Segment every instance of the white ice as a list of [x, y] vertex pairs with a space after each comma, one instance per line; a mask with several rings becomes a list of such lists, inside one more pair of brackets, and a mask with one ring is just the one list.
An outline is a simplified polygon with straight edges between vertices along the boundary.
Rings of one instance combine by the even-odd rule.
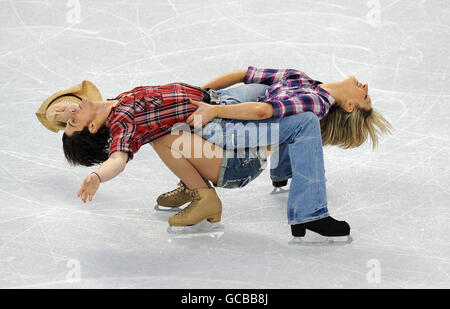
[[[0, 2], [0, 203], [0, 287], [9, 288], [335, 288], [450, 288], [450, 94], [449, 90], [450, 4], [445, 0], [402, 1], [398, 0], [338, 1], [246, 1], [168, 0], [148, 1], [116, 0], [93, 1], [79, 0], [5, 1]], [[40, 124], [33, 113], [50, 94], [88, 79], [98, 86], [104, 98], [111, 98], [133, 87], [179, 81], [201, 85], [218, 75], [249, 66], [275, 68], [298, 68], [320, 81], [339, 80], [353, 74], [362, 82], [368, 82], [373, 104], [394, 126], [393, 134], [382, 138], [379, 149], [372, 151], [368, 145], [352, 150], [328, 147], [324, 149], [329, 209], [333, 217], [350, 222], [354, 242], [344, 246], [298, 246], [289, 244], [291, 238], [286, 216], [287, 194], [270, 194], [272, 188], [268, 171], [242, 190], [218, 190], [224, 206], [222, 221], [224, 232], [215, 236], [173, 237], [166, 232], [169, 213], [156, 213], [153, 207], [159, 194], [175, 187], [177, 180], [149, 146], [144, 146], [119, 177], [103, 184], [91, 203], [83, 204], [75, 195], [85, 175], [96, 169], [68, 166], [63, 155], [60, 134], [51, 133]]]

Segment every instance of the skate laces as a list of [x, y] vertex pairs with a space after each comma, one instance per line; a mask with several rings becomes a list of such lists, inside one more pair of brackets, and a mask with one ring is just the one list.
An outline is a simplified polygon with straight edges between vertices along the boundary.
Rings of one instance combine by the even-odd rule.
[[194, 201], [199, 200], [201, 199], [197, 191], [193, 190], [190, 192], [189, 192], [191, 197], [193, 200]]
[[189, 192], [190, 197], [191, 195], [192, 201], [187, 207], [183, 209], [179, 212], [173, 216], [178, 216], [178, 217], [187, 215], [193, 207], [191, 206], [196, 202], [200, 200], [201, 198], [197, 192], [196, 191], [193, 191]]
[[163, 194], [164, 197], [169, 197], [175, 195], [179, 194], [177, 193], [182, 193], [187, 192], [188, 189], [184, 185], [181, 181], [178, 185], [179, 187], [169, 192]]

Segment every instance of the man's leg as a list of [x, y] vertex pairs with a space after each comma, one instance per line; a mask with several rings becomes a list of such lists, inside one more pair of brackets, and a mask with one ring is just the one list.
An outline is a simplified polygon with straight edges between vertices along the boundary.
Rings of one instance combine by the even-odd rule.
[[[292, 171], [292, 177], [288, 202], [288, 218], [289, 224], [299, 224], [317, 220], [328, 216], [326, 193], [324, 174], [324, 164], [320, 126], [317, 116], [311, 113], [302, 113], [297, 119], [296, 126], [288, 125], [289, 129], [292, 130], [286, 142], [288, 145], [288, 151], [290, 159]], [[280, 134], [289, 134], [285, 131], [283, 118], [280, 122]]]
[[[338, 222], [328, 215], [324, 170], [324, 162], [319, 118], [311, 112], [307, 112], [276, 119], [272, 118], [259, 121], [245, 121], [239, 124], [241, 129], [226, 132], [225, 148], [242, 148], [272, 145], [274, 141], [274, 134], [277, 139], [276, 144], [287, 144], [292, 174], [292, 178], [288, 201], [288, 220], [294, 236], [303, 236], [306, 228], [325, 236], [340, 236], [349, 234], [350, 228], [346, 222]], [[255, 132], [255, 127], [257, 134], [252, 136], [249, 132]], [[248, 126], [252, 129], [247, 130]]]
[[223, 127], [226, 137], [223, 145], [228, 149], [253, 148], [259, 146], [282, 145], [282, 154], [289, 159], [286, 170], [291, 169], [292, 179], [288, 202], [288, 216], [289, 224], [298, 224], [316, 220], [328, 216], [325, 187], [322, 146], [320, 127], [318, 117], [312, 113], [307, 112], [280, 118], [272, 118], [259, 121], [246, 121]]
[[276, 187], [282, 187], [287, 185], [288, 179], [292, 178], [292, 171], [287, 143], [282, 143], [284, 144], [279, 145], [278, 149], [271, 155], [278, 160], [271, 160], [270, 173], [270, 177], [275, 188]]
[[[278, 149], [272, 154], [272, 158], [277, 158], [277, 160], [271, 160], [270, 172], [270, 176], [274, 186], [279, 187], [287, 185], [287, 180], [292, 177], [292, 173], [288, 150], [288, 144], [280, 144]], [[218, 91], [218, 93], [222, 100], [226, 105], [239, 103], [241, 102], [256, 101], [258, 97], [263, 96], [269, 86], [261, 84], [249, 84], [231, 88], [226, 90]]]
[[[269, 86], [261, 84], [247, 84], [216, 91], [219, 96], [221, 105], [229, 105], [242, 103], [244, 102], [257, 101], [258, 97], [263, 96]], [[240, 122], [240, 120], [215, 118], [200, 130], [195, 130], [195, 134], [201, 135], [205, 139], [212, 143], [223, 147], [225, 142], [224, 139], [224, 132], [223, 128], [227, 123], [230, 124]]]

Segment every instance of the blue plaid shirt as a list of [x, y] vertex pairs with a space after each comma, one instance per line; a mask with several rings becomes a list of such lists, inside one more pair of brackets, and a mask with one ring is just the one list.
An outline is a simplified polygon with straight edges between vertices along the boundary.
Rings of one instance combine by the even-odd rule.
[[330, 108], [336, 101], [328, 92], [320, 87], [321, 82], [312, 79], [304, 73], [298, 70], [290, 69], [279, 70], [275, 69], [260, 69], [250, 66], [244, 79], [244, 83], [261, 83], [271, 86], [266, 91], [265, 96], [259, 97], [258, 101], [272, 104], [274, 110], [273, 117], [283, 117], [298, 113], [310, 111], [317, 115], [319, 119], [324, 117], [328, 112]]

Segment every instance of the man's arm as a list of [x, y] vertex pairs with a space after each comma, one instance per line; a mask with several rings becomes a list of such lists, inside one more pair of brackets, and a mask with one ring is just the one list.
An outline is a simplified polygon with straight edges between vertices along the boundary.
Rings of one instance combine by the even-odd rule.
[[273, 108], [271, 104], [262, 102], [246, 102], [244, 103], [228, 105], [213, 105], [215, 112], [215, 117], [222, 118], [230, 119], [249, 120], [259, 120], [266, 119], [272, 117], [273, 113]]
[[[258, 102], [250, 102], [228, 105], [211, 105], [203, 102], [195, 101], [191, 99], [191, 103], [198, 106], [197, 110], [188, 117], [186, 121], [187, 125], [198, 127], [199, 125], [204, 126], [214, 118], [238, 119], [241, 120], [260, 120], [272, 117], [273, 113], [273, 108], [270, 103]], [[193, 120], [195, 119], [201, 119], [201, 123]]]
[[119, 151], [112, 154], [101, 166], [97, 171], [88, 175], [83, 182], [78, 191], [77, 197], [81, 197], [84, 203], [88, 197], [91, 202], [94, 195], [98, 189], [101, 182], [105, 182], [115, 177], [122, 172], [125, 168], [128, 158], [128, 153]]
[[240, 83], [244, 81], [244, 78], [247, 72], [247, 70], [238, 70], [228, 73], [224, 74], [214, 79], [201, 87], [202, 89], [211, 88], [209, 89], [219, 90], [233, 85], [237, 83]]

